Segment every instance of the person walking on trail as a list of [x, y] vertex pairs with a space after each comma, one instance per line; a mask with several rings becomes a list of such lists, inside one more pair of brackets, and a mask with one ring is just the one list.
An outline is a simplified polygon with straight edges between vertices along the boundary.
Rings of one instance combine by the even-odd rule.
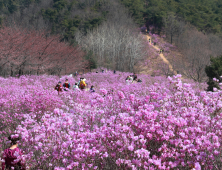
[[90, 91], [91, 93], [95, 92], [94, 87], [95, 86], [91, 86]]
[[83, 78], [80, 82], [79, 84], [79, 88], [82, 90], [84, 90], [86, 87], [86, 82], [85, 84], [86, 79]]
[[70, 90], [70, 82], [69, 84], [68, 80], [67, 78], [64, 84], [63, 83], [64, 91], [68, 91], [69, 88]]
[[116, 70], [114, 70], [114, 75], [116, 72]]
[[149, 37], [149, 42], [150, 44], [151, 40]]
[[58, 92], [59, 95], [59, 92], [62, 92], [62, 87], [61, 82], [60, 80], [56, 86], [55, 85], [55, 90], [59, 91]]
[[7, 149], [5, 149], [2, 156], [3, 160], [2, 165], [2, 170], [13, 170], [11, 169], [18, 170], [26, 170], [25, 164], [22, 159], [22, 152], [19, 148], [18, 146], [18, 142], [20, 139], [20, 137], [16, 135], [12, 135], [7, 138], [11, 141], [11, 146]]
[[76, 91], [74, 90], [79, 90], [78, 83], [76, 82], [74, 86], [73, 84], [73, 90]]

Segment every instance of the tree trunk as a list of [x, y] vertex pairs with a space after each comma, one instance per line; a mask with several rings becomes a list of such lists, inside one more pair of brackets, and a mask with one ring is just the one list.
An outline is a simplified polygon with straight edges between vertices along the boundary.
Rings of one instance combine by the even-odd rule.
[[13, 70], [11, 66], [11, 73], [10, 75], [12, 78], [13, 74]]
[[19, 76], [19, 78], [22, 74], [22, 70], [23, 69], [19, 68], [19, 74], [18, 72]]

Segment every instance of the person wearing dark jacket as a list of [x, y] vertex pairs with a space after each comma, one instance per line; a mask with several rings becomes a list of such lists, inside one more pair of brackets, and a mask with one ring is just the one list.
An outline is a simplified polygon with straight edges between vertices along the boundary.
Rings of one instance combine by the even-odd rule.
[[70, 88], [70, 82], [69, 84], [68, 79], [66, 79], [65, 83], [63, 85], [65, 91], [68, 91], [66, 90]]
[[60, 80], [56, 86], [55, 85], [55, 90], [59, 91], [58, 92], [59, 95], [59, 92], [62, 92], [62, 89], [61, 82]]
[[91, 94], [93, 92], [95, 92], [94, 87], [95, 86], [91, 86], [90, 90]]
[[10, 169], [19, 170], [26, 170], [25, 164], [22, 160], [22, 151], [18, 148], [18, 144], [17, 141], [21, 139], [18, 136], [14, 135], [11, 136], [10, 136], [7, 138], [11, 141], [11, 145], [10, 148], [4, 150], [2, 157], [3, 159], [2, 166], [2, 170], [12, 170]]
[[133, 77], [133, 81], [137, 81], [137, 76], [134, 72]]
[[143, 80], [139, 79], [136, 81], [141, 83], [142, 81]]

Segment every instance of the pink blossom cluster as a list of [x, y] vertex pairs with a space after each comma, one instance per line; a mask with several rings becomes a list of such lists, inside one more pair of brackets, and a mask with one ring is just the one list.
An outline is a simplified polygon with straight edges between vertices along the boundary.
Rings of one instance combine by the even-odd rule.
[[34, 114], [36, 117], [36, 119], [40, 119], [43, 113], [47, 111], [53, 111], [55, 107], [59, 107], [64, 104], [61, 99], [53, 89], [54, 85], [56, 82], [55, 77], [45, 76], [22, 76], [19, 78], [4, 78], [0, 77], [0, 137], [0, 149], [4, 144], [8, 137], [24, 119], [23, 114]]
[[[89, 86], [94, 85], [95, 89], [95, 94], [88, 91], [75, 91], [71, 89], [63, 92], [58, 95], [54, 90], [54, 85], [58, 82], [58, 77], [48, 76], [24, 76], [20, 78], [12, 78], [2, 79], [0, 95], [1, 95], [1, 119], [5, 126], [1, 126], [1, 135], [6, 138], [7, 133], [15, 133], [21, 135], [20, 147], [24, 150], [27, 166], [33, 169], [54, 169], [58, 170], [79, 169], [91, 170], [96, 169], [173, 169], [184, 169], [193, 168], [198, 170], [203, 169], [218, 169], [221, 167], [222, 141], [222, 99], [221, 101], [222, 91], [212, 92], [207, 92], [202, 90], [194, 83], [190, 83], [180, 79], [180, 75], [166, 78], [162, 77], [151, 77], [148, 75], [137, 75], [143, 80], [142, 83], [134, 83], [126, 84], [125, 77], [131, 73], [125, 73], [108, 71], [104, 73], [88, 73], [84, 75]], [[71, 85], [78, 81], [79, 77], [68, 78]], [[63, 76], [60, 80], [63, 82], [68, 76]], [[7, 147], [2, 145], [1, 148]]]

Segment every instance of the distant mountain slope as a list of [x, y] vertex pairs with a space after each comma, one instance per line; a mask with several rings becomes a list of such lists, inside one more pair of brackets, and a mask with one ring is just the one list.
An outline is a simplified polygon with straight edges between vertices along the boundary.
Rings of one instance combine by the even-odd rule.
[[89, 30], [97, 26], [106, 20], [106, 16], [109, 11], [109, 0], [47, 0], [0, 0], [0, 5], [1, 23], [5, 18], [9, 24], [14, 23], [18, 24], [25, 28], [29, 27], [33, 27], [38, 30], [39, 29], [46, 29], [51, 30], [51, 33], [56, 34], [58, 33], [63, 35], [64, 40], [72, 40], [77, 30], [81, 30], [85, 33]]
[[[88, 60], [89, 64], [86, 69], [92, 69], [96, 67], [104, 67], [121, 71], [133, 71], [134, 66], [137, 61], [142, 60], [145, 55], [145, 49], [144, 40], [141, 38], [140, 31], [137, 24], [135, 24], [126, 7], [121, 4], [119, 0], [42, 0], [36, 1], [8, 0], [4, 2], [0, 0], [2, 6], [1, 7], [0, 13], [3, 19], [3, 25], [10, 27], [17, 27], [22, 30], [37, 30], [37, 32], [44, 30], [46, 39], [52, 35], [59, 35], [59, 42], [69, 42], [69, 44], [74, 46], [84, 52], [84, 59]], [[0, 55], [0, 65], [2, 63]], [[77, 67], [76, 70], [80, 71]]]
[[129, 8], [137, 23], [142, 24], [141, 20], [142, 16], [148, 25], [153, 25], [159, 28], [163, 27], [163, 18], [167, 16], [168, 14], [173, 13], [194, 25], [201, 31], [209, 32], [214, 33], [222, 33], [222, 0], [120, 0], [125, 6]]
[[[16, 19], [15, 21], [24, 25], [32, 25], [37, 28], [47, 27], [51, 29], [53, 33], [61, 33], [67, 41], [72, 38], [78, 29], [84, 30], [86, 32], [100, 24], [107, 19], [106, 17], [110, 10], [110, 0], [0, 0], [0, 23], [2, 23], [3, 19], [8, 17]], [[163, 19], [170, 14], [174, 14], [195, 26], [201, 31], [222, 34], [222, 0], [115, 0], [116, 2], [120, 2], [126, 6], [131, 14], [134, 18], [136, 23], [142, 26], [145, 22], [147, 25], [152, 25], [160, 30], [164, 26]]]
[[[27, 30], [46, 30], [46, 37], [57, 34], [61, 35], [59, 41], [64, 41], [79, 48], [85, 52], [84, 58], [88, 60], [90, 64], [87, 69], [92, 69], [95, 67], [104, 67], [121, 71], [134, 71], [134, 66], [138, 63], [143, 63], [143, 61], [149, 54], [152, 58], [152, 48], [146, 48], [146, 42], [139, 33], [140, 29], [137, 27], [146, 25], [146, 28], [153, 34], [165, 35], [165, 41], [169, 42], [177, 47], [182, 58], [174, 57], [175, 61], [170, 61], [170, 57], [166, 57], [172, 65], [180, 67], [173, 70], [178, 70], [187, 74], [196, 81], [200, 81], [204, 80], [206, 76], [204, 70], [205, 66], [209, 64], [210, 56], [217, 56], [222, 54], [222, 48], [221, 50], [222, 39], [217, 35], [207, 33], [214, 33], [222, 35], [222, 0], [149, 0], [0, 0], [0, 21], [3, 25], [10, 26], [19, 25], [19, 28], [23, 27]], [[182, 63], [188, 62], [186, 66]], [[154, 53], [156, 57], [156, 49]], [[195, 25], [198, 29], [196, 31]]]

